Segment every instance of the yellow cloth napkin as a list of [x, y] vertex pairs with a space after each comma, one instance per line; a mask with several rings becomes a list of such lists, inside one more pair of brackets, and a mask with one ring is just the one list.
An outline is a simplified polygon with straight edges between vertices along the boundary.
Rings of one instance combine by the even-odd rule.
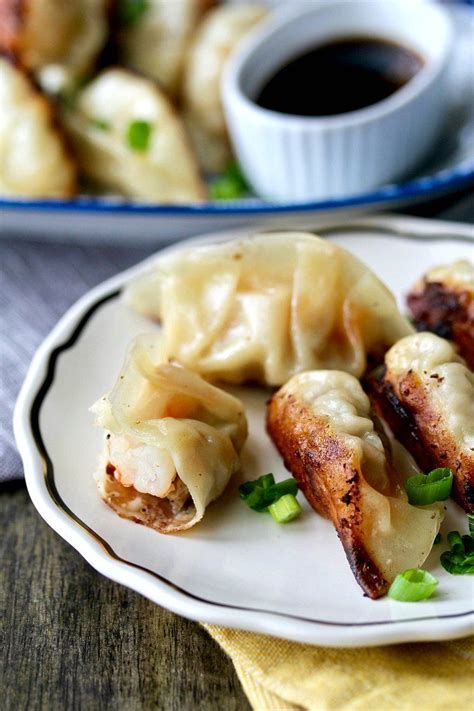
[[252, 633], [209, 625], [203, 625], [231, 658], [249, 701], [255, 711], [294, 711], [302, 709], [310, 711], [462, 711], [474, 708], [474, 637], [449, 642], [408, 644], [360, 649], [334, 649], [301, 644]]

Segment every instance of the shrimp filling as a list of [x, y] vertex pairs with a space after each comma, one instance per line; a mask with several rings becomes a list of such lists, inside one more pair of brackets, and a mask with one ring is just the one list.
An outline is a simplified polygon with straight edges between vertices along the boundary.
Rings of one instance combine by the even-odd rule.
[[114, 477], [125, 487], [132, 487], [139, 492], [162, 498], [166, 497], [175, 490], [174, 481], [177, 476], [176, 468], [171, 457], [167, 451], [158, 447], [144, 444], [130, 437], [109, 434], [107, 441], [108, 459], [115, 468]]

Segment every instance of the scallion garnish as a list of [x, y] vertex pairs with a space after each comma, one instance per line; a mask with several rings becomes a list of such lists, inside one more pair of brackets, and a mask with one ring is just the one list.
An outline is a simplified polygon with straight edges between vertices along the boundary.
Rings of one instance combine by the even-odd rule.
[[299, 516], [301, 512], [301, 507], [296, 498], [293, 494], [286, 494], [280, 498], [274, 503], [269, 506], [269, 511], [273, 518], [278, 523], [287, 523], [293, 520]]
[[474, 514], [468, 514], [468, 520], [469, 532], [471, 537], [474, 538]]
[[212, 181], [209, 188], [212, 199], [217, 200], [227, 200], [234, 199], [244, 196], [248, 191], [248, 185], [237, 163], [233, 162], [228, 167], [222, 175]]
[[398, 574], [389, 589], [388, 594], [394, 600], [406, 602], [412, 602], [425, 600], [431, 597], [435, 590], [438, 584], [438, 580], [429, 573], [423, 570], [413, 568]]
[[410, 504], [420, 506], [432, 504], [438, 501], [443, 501], [447, 499], [451, 492], [453, 481], [453, 472], [447, 468], [438, 468], [427, 474], [422, 474], [411, 476], [406, 480], [405, 487]]
[[450, 531], [447, 536], [447, 540], [450, 547], [453, 552], [464, 552], [464, 544], [462, 540], [461, 535], [456, 531]]
[[145, 151], [148, 149], [152, 131], [152, 126], [149, 122], [142, 120], [136, 120], [129, 123], [126, 133], [126, 141], [130, 148], [137, 151]]
[[295, 498], [298, 491], [298, 487], [295, 479], [288, 479], [276, 484], [273, 474], [266, 474], [253, 481], [246, 482], [239, 487], [240, 496], [250, 508], [258, 512], [263, 512], [269, 510], [271, 506], [286, 496], [291, 496]]
[[132, 26], [136, 24], [141, 17], [149, 8], [149, 0], [119, 0], [118, 5], [118, 16], [120, 24], [126, 26]]
[[95, 128], [102, 131], [106, 131], [110, 130], [110, 125], [107, 121], [99, 119], [90, 119], [90, 124]]
[[[459, 575], [474, 574], [474, 537], [470, 534], [461, 536], [458, 531], [451, 531], [446, 538], [451, 549], [441, 554], [440, 559], [441, 564], [450, 574]], [[468, 515], [469, 528], [471, 532], [471, 516]]]

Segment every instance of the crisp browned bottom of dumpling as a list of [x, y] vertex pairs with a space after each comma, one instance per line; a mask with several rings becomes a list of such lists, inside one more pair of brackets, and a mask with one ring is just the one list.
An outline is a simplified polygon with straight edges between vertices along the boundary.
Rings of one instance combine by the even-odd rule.
[[418, 331], [429, 331], [453, 341], [457, 344], [460, 353], [465, 359], [469, 366], [474, 369], [474, 299], [471, 292], [461, 287], [457, 289], [441, 282], [428, 281], [425, 279], [412, 290], [407, 298], [407, 304], [413, 316], [414, 322]]
[[165, 534], [174, 533], [187, 528], [189, 524], [196, 515], [196, 509], [187, 488], [177, 476], [174, 483], [174, 491], [168, 494], [166, 498], [161, 498], [137, 491], [133, 486], [125, 487], [115, 478], [115, 466], [108, 463], [97, 477], [100, 492], [103, 499], [119, 516], [144, 525]]
[[108, 24], [109, 0], [72, 0], [68, 2], [55, 0], [0, 0], [0, 52], [14, 58], [23, 67], [31, 71], [37, 71], [48, 65], [67, 67], [74, 74], [82, 74], [91, 71], [98, 55], [105, 43], [108, 32]]
[[361, 478], [351, 450], [337, 436], [333, 436], [326, 417], [319, 417], [306, 408], [303, 403], [291, 395], [278, 392], [270, 400], [267, 412], [267, 429], [284, 460], [286, 468], [291, 472], [309, 503], [317, 512], [331, 519], [343, 546], [349, 563], [355, 578], [366, 594], [373, 599], [383, 596], [387, 591], [389, 584], [369, 553], [364, 543], [363, 520], [360, 504], [360, 488]]
[[[382, 366], [367, 379], [366, 385], [372, 404], [378, 415], [386, 421], [396, 439], [400, 441], [414, 458], [422, 471], [427, 472], [438, 467], [447, 467], [452, 469], [454, 476], [453, 497], [467, 512], [474, 513], [474, 454], [461, 450], [453, 434], [447, 426], [443, 413], [439, 411], [428, 389], [414, 370], [409, 370], [403, 375], [399, 377], [389, 373], [386, 367]], [[436, 386], [437, 374], [433, 373], [430, 377]]]

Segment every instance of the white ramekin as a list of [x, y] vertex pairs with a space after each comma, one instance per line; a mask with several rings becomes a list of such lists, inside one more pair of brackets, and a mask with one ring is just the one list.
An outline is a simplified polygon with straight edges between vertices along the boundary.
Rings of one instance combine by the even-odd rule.
[[[267, 198], [297, 201], [322, 200], [353, 195], [396, 180], [409, 173], [426, 155], [439, 134], [445, 114], [445, 90], [449, 55], [452, 44], [452, 26], [443, 8], [425, 0], [331, 0], [303, 10], [278, 12], [244, 42], [230, 60], [224, 74], [222, 86], [224, 106], [231, 136], [237, 158], [256, 193]], [[332, 39], [357, 36], [385, 38], [399, 43], [419, 53], [424, 59], [424, 66], [408, 83], [389, 97], [369, 107], [332, 117], [302, 117], [284, 114], [261, 108], [253, 100], [267, 79], [283, 64], [296, 55]], [[308, 92], [313, 88], [308, 80]]]

